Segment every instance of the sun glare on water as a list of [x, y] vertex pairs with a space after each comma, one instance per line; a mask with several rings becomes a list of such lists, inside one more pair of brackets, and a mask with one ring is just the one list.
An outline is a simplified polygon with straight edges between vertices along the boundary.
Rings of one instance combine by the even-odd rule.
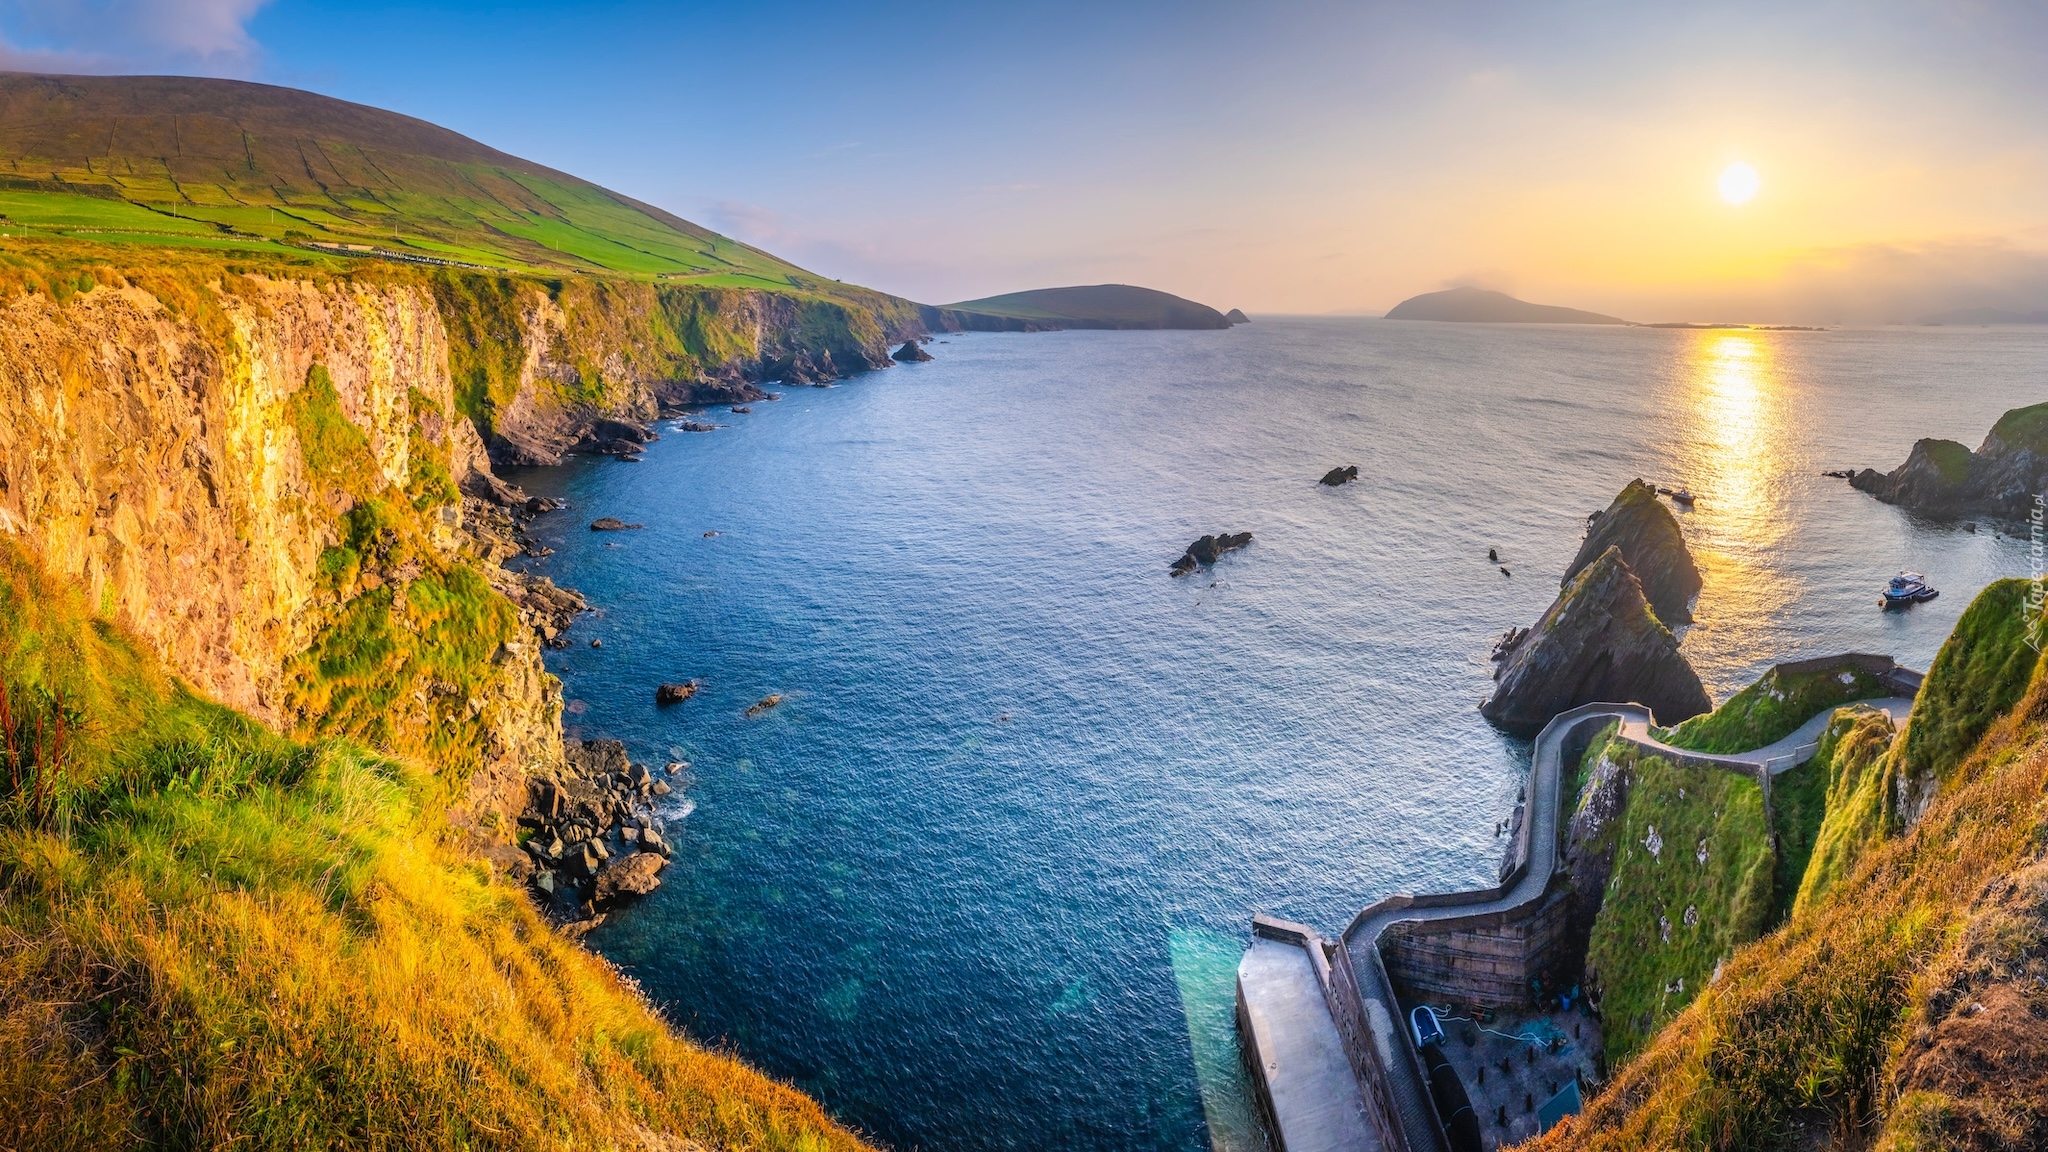
[[1760, 179], [1755, 169], [1745, 163], [1737, 162], [1729, 166], [1721, 173], [1718, 183], [1721, 196], [1727, 203], [1737, 206], [1744, 204], [1754, 197], [1760, 186]]

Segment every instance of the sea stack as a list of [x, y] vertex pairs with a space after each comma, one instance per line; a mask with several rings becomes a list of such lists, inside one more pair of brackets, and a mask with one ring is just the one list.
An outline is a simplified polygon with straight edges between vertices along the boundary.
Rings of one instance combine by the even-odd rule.
[[1654, 487], [1637, 478], [1628, 484], [1606, 510], [1591, 520], [1584, 542], [1566, 571], [1560, 586], [1569, 586], [1573, 579], [1611, 547], [1618, 547], [1626, 564], [1640, 582], [1647, 601], [1666, 625], [1692, 623], [1691, 604], [1702, 588], [1702, 578], [1686, 546], [1678, 521], [1658, 498]]
[[935, 358], [918, 345], [915, 340], [906, 340], [903, 344], [893, 355], [894, 360], [905, 363], [928, 362]]
[[1678, 648], [1678, 640], [1651, 608], [1619, 545], [1612, 545], [1579, 571], [1534, 627], [1506, 642], [1496, 654], [1495, 692], [1481, 707], [1482, 714], [1502, 728], [1520, 735], [1533, 735], [1559, 713], [1592, 702], [1634, 702], [1649, 706], [1659, 724], [1670, 725], [1711, 710], [1712, 704], [1700, 680]]

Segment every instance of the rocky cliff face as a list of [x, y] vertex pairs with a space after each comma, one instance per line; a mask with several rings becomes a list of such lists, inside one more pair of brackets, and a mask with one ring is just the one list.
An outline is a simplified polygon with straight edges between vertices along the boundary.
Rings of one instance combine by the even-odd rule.
[[2024, 520], [2034, 511], [2036, 498], [2048, 493], [2048, 403], [2005, 412], [1975, 453], [1959, 442], [1928, 438], [1917, 441], [1905, 462], [1887, 474], [1866, 468], [1851, 477], [1852, 485], [1884, 501], [1932, 516], [1982, 515]]
[[844, 300], [787, 293], [582, 280], [552, 285], [450, 273], [438, 277], [435, 290], [459, 340], [453, 351], [462, 410], [478, 422], [495, 462], [526, 465], [558, 463], [565, 452], [594, 444], [603, 421], [645, 423], [697, 404], [742, 402], [762, 398], [761, 383], [815, 384], [891, 366], [889, 344], [926, 333], [918, 308], [878, 294], [866, 309]]
[[[316, 657], [344, 621], [412, 641], [468, 611], [503, 623], [502, 644], [453, 646], [473, 668], [437, 653], [391, 673], [385, 696], [346, 698], [393, 734], [432, 733], [401, 749], [430, 756], [458, 739], [472, 745], [460, 759], [480, 780], [506, 782], [560, 765], [557, 685], [543, 670], [535, 637], [515, 623], [521, 611], [489, 597], [478, 569], [492, 566], [469, 531], [454, 482], [489, 470], [480, 437], [456, 412], [443, 324], [433, 294], [416, 285], [222, 276], [207, 287], [100, 285], [60, 302], [40, 292], [0, 300], [0, 529], [20, 539], [51, 571], [86, 588], [102, 615], [127, 625], [200, 691], [285, 729], [321, 729], [338, 692], [359, 690]], [[473, 812], [505, 808], [513, 797], [464, 800]]]
[[1531, 735], [1559, 713], [1588, 702], [1638, 702], [1650, 707], [1660, 723], [1671, 724], [1711, 710], [1711, 703], [1698, 677], [1678, 649], [1678, 641], [1651, 610], [1640, 583], [1623, 558], [1620, 548], [1612, 545], [1573, 579], [1533, 628], [1510, 637], [1496, 655], [1495, 692], [1480, 708], [1487, 718], [1507, 731]]
[[1691, 604], [1704, 584], [1674, 516], [1659, 499], [1654, 488], [1640, 479], [1631, 481], [1606, 510], [1591, 520], [1586, 537], [1563, 579], [1565, 585], [1611, 547], [1618, 547], [1625, 562], [1641, 583], [1646, 597], [1660, 619], [1668, 624], [1691, 623]]

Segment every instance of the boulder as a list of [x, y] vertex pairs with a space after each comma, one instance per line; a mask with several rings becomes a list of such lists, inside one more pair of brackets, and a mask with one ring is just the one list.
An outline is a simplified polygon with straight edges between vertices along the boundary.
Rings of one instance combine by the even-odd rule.
[[698, 693], [699, 682], [693, 679], [679, 683], [663, 683], [656, 688], [655, 697], [657, 704], [663, 706], [683, 702]]
[[1643, 586], [1644, 594], [1660, 621], [1667, 625], [1692, 623], [1690, 605], [1702, 587], [1702, 578], [1690, 554], [1675, 516], [1658, 498], [1655, 488], [1638, 478], [1627, 485], [1605, 511], [1590, 520], [1584, 541], [1565, 573], [1561, 586], [1568, 586], [1575, 577], [1611, 547], [1619, 547], [1624, 561]]
[[1357, 479], [1360, 471], [1356, 465], [1343, 467], [1333, 468], [1319, 482], [1323, 485], [1336, 487]]
[[1171, 575], [1178, 577], [1215, 563], [1218, 558], [1225, 553], [1247, 547], [1252, 540], [1252, 534], [1247, 532], [1233, 534], [1205, 535], [1189, 546], [1185, 553], [1170, 566], [1169, 571]]
[[601, 517], [590, 524], [590, 531], [614, 531], [637, 530], [645, 526], [638, 523], [627, 523], [613, 517]]
[[592, 903], [600, 907], [614, 904], [626, 898], [644, 896], [660, 885], [659, 873], [668, 860], [657, 852], [637, 852], [621, 856], [604, 866], [597, 875], [592, 894]]
[[913, 340], [907, 340], [893, 355], [893, 359], [899, 362], [910, 363], [931, 361], [935, 358], [923, 349]]
[[1597, 702], [1635, 702], [1649, 707], [1660, 724], [1669, 725], [1709, 711], [1713, 706], [1699, 678], [1679, 649], [1677, 639], [1651, 610], [1641, 585], [1617, 546], [1610, 546], [1567, 585], [1539, 622], [1499, 654], [1493, 694], [1481, 705], [1482, 714], [1501, 728], [1519, 735], [1532, 735], [1556, 715], [1579, 705]]

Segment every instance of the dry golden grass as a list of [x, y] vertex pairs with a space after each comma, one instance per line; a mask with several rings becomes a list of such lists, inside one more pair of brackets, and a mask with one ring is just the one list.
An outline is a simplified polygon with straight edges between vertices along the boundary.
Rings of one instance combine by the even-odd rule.
[[70, 799], [68, 828], [10, 803], [0, 824], [0, 1146], [11, 1149], [116, 1147], [665, 1148], [859, 1149], [863, 1145], [805, 1096], [672, 1033], [618, 973], [546, 928], [522, 896], [452, 844], [427, 774], [345, 743], [296, 745], [182, 691], [130, 642], [41, 574], [13, 545], [0, 543], [0, 674], [21, 702], [63, 695], [88, 721], [55, 777]]

